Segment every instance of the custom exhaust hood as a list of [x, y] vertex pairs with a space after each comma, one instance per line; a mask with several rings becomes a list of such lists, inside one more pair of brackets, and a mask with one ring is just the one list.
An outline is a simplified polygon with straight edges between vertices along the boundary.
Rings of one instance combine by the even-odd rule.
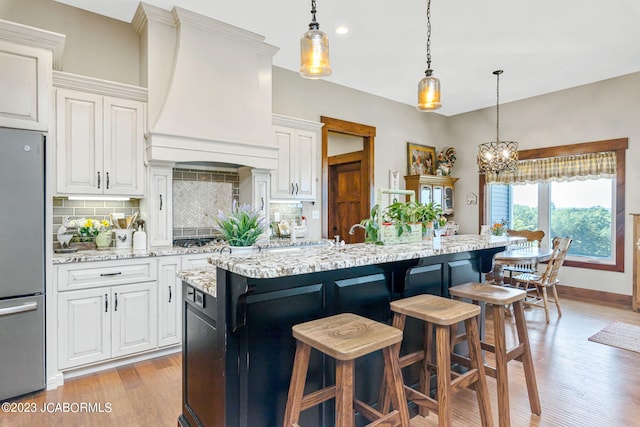
[[147, 161], [168, 163], [198, 161], [245, 165], [258, 168], [273, 169], [277, 168], [277, 149], [272, 137], [272, 58], [278, 49], [264, 42], [264, 37], [199, 14], [175, 6], [171, 11], [140, 3], [132, 24], [138, 33], [140, 40], [140, 63], [142, 84], [148, 87], [148, 103], [146, 145]]

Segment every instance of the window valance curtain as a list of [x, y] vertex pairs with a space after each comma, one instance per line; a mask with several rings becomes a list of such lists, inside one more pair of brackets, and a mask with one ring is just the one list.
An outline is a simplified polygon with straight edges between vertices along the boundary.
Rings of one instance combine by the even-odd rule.
[[505, 173], [501, 174], [489, 173], [485, 175], [485, 183], [490, 184], [521, 184], [557, 181], [568, 181], [607, 178], [616, 178], [616, 152], [600, 152], [575, 155], [553, 157], [549, 158], [525, 160], [519, 161], [517, 170], [513, 173]]

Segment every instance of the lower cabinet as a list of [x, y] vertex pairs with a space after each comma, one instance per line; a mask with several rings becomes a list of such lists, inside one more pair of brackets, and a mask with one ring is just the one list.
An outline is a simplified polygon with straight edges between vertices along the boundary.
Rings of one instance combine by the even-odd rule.
[[60, 369], [70, 368], [153, 349], [157, 346], [158, 339], [157, 328], [157, 281], [132, 284], [62, 292], [58, 293], [58, 365]]
[[181, 269], [181, 257], [164, 257], [158, 260], [158, 298], [159, 296], [158, 346], [162, 347], [181, 343], [182, 329], [182, 313], [181, 309], [182, 291], [181, 281], [176, 275]]

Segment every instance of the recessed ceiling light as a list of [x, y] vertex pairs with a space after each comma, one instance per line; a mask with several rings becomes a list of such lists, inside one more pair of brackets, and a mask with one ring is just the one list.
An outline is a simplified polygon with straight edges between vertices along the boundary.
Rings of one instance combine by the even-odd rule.
[[346, 26], [340, 26], [336, 28], [336, 32], [337, 34], [342, 35], [346, 34], [350, 31], [349, 30]]

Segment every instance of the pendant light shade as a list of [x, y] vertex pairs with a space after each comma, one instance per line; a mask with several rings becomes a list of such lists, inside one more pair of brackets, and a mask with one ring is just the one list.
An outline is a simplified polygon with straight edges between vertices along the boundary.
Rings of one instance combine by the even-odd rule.
[[518, 146], [517, 142], [511, 141], [500, 141], [499, 134], [499, 77], [503, 70], [497, 70], [492, 73], [496, 76], [497, 83], [496, 122], [496, 141], [480, 144], [478, 150], [477, 162], [480, 174], [512, 172], [517, 169], [518, 157]]
[[300, 75], [305, 78], [316, 79], [328, 76], [332, 74], [329, 57], [329, 40], [326, 34], [319, 30], [319, 24], [316, 20], [316, 1], [312, 0], [312, 20], [309, 26], [309, 30], [302, 35], [300, 40], [301, 56], [301, 60]]
[[440, 82], [438, 78], [431, 76], [431, 70], [427, 70], [430, 72], [419, 82], [418, 89], [418, 102], [417, 109], [421, 111], [432, 111], [441, 107], [440, 96]]
[[441, 98], [440, 83], [439, 79], [433, 76], [433, 71], [431, 68], [431, 19], [430, 6], [431, 0], [427, 0], [427, 69], [425, 72], [425, 77], [418, 83], [418, 102], [417, 109], [421, 111], [433, 111], [441, 107]]

